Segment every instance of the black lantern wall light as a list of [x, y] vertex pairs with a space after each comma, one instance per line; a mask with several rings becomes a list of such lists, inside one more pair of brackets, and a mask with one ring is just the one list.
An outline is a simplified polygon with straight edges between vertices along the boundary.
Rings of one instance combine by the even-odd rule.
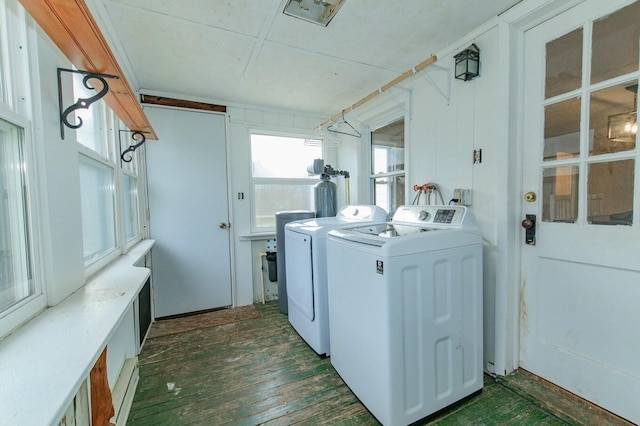
[[460, 79], [465, 81], [473, 79], [479, 75], [480, 57], [479, 49], [474, 43], [471, 46], [454, 56], [455, 60], [455, 78]]

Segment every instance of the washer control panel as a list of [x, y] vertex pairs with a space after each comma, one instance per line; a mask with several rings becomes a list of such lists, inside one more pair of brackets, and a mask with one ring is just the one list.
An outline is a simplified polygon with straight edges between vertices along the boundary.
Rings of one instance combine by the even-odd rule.
[[452, 223], [455, 216], [456, 210], [450, 209], [440, 209], [438, 210], [437, 210], [436, 214], [433, 220], [434, 223], [443, 223], [450, 224]]
[[418, 224], [447, 225], [457, 226], [463, 223], [466, 212], [466, 207], [456, 205], [446, 206], [442, 205], [438, 206], [434, 205], [411, 205], [399, 207], [395, 212], [392, 218], [392, 222], [398, 222]]

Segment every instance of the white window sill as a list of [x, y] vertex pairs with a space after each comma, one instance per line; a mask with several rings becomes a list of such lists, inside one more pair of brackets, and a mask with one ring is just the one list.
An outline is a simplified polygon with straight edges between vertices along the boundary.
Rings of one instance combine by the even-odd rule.
[[132, 248], [128, 254], [122, 256], [95, 276], [83, 287], [59, 304], [44, 311], [0, 342], [0, 399], [2, 406], [0, 413], [0, 425], [35, 424], [57, 424], [106, 345], [125, 314], [129, 310], [151, 272], [147, 268], [134, 266], [144, 257], [154, 244], [154, 240], [143, 240]]
[[240, 234], [239, 237], [240, 240], [264, 240], [271, 239], [275, 238], [277, 232], [273, 231], [269, 231], [271, 232], [259, 232]]

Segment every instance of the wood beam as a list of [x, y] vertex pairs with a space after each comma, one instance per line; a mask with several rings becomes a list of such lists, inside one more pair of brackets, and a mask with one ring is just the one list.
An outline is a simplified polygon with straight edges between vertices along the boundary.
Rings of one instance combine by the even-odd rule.
[[146, 139], [157, 140], [158, 138], [135, 95], [125, 78], [124, 74], [84, 0], [19, 0], [26, 10], [76, 68], [95, 73], [117, 75], [119, 79], [109, 80], [109, 92], [103, 99], [130, 130], [145, 132]]
[[207, 103], [191, 101], [165, 97], [149, 95], [143, 95], [141, 97], [141, 103], [146, 104], [166, 106], [191, 109], [201, 110], [215, 112], [226, 113], [226, 106]]

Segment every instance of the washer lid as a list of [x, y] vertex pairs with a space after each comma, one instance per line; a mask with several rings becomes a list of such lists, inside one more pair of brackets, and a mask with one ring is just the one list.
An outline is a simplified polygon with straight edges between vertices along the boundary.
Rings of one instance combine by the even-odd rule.
[[349, 205], [342, 208], [335, 217], [325, 217], [310, 219], [304, 219], [290, 222], [285, 225], [285, 229], [309, 234], [313, 233], [318, 234], [326, 234], [330, 229], [334, 229], [342, 227], [356, 226], [359, 222], [382, 222], [386, 220], [387, 216], [387, 212], [383, 209], [374, 205]]
[[385, 221], [388, 213], [383, 209], [374, 205], [349, 205], [341, 208], [336, 217], [338, 220], [347, 222], [352, 221], [359, 221], [378, 222]]
[[417, 225], [398, 224], [391, 222], [384, 222], [386, 223], [371, 224], [344, 229], [337, 229], [330, 232], [332, 236], [359, 243], [377, 246], [381, 246], [393, 239], [400, 239], [406, 237], [412, 237], [422, 233], [437, 231], [442, 231], [442, 229]]

